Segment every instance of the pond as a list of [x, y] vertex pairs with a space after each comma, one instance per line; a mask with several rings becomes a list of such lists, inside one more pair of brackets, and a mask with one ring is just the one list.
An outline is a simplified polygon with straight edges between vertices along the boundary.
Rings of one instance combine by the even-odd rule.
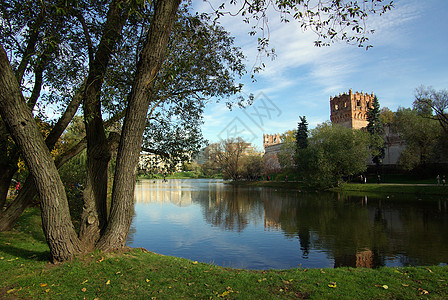
[[321, 268], [346, 266], [361, 267], [435, 265], [448, 263], [448, 197], [437, 199], [419, 199], [412, 195], [404, 197], [388, 196], [381, 198], [343, 195], [335, 193], [302, 192], [298, 190], [287, 190], [264, 187], [233, 186], [221, 180], [205, 179], [187, 179], [183, 180], [142, 180], [137, 182], [135, 194], [136, 199], [135, 214], [128, 239], [127, 246], [142, 247], [160, 254], [185, 258], [227, 267], [250, 269], [283, 269], [296, 267], [309, 268]]

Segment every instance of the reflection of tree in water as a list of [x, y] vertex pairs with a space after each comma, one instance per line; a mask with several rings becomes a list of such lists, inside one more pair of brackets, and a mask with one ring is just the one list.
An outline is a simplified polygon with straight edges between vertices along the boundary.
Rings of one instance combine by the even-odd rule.
[[377, 216], [383, 230], [371, 230], [373, 220], [369, 217], [370, 209], [359, 207], [361, 200], [341, 198], [336, 193], [301, 193], [290, 191], [286, 191], [275, 193], [266, 189], [262, 197], [265, 204], [265, 217], [269, 220], [268, 224], [273, 224], [284, 232], [287, 237], [299, 239], [301, 254], [302, 258], [307, 259], [311, 249], [323, 249], [335, 258], [335, 266], [352, 265], [360, 265], [368, 267], [383, 265], [382, 249], [387, 240], [384, 235], [384, 228], [387, 224], [381, 216], [381, 211]]
[[240, 232], [244, 230], [251, 221], [256, 222], [262, 216], [263, 212], [262, 206], [259, 202], [259, 191], [255, 189], [247, 189], [235, 186], [229, 186], [227, 189], [209, 191], [208, 198], [202, 197], [195, 197], [193, 201], [202, 203], [204, 211], [204, 216], [206, 221], [214, 226], [222, 228], [226, 230]]

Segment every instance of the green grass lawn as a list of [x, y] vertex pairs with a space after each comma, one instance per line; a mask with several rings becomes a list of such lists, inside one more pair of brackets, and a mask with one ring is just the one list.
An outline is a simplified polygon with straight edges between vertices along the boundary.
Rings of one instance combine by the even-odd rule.
[[448, 266], [440, 266], [368, 269], [362, 268], [316, 269], [302, 269], [254, 271], [224, 268], [179, 258], [159, 255], [143, 249], [127, 249], [114, 253], [105, 253], [97, 252], [80, 256], [70, 262], [56, 265], [49, 263], [49, 251], [42, 234], [38, 209], [34, 208], [27, 210], [13, 231], [0, 234], [0, 299], [116, 299], [120, 298], [133, 299], [275, 299], [299, 298], [324, 299], [420, 299], [428, 298], [443, 299], [448, 298]]

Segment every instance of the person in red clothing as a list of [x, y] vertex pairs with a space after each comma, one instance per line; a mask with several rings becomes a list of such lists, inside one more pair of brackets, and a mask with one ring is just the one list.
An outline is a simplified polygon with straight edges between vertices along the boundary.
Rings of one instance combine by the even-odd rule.
[[16, 190], [16, 194], [18, 194], [20, 187], [20, 182], [17, 182], [15, 189]]

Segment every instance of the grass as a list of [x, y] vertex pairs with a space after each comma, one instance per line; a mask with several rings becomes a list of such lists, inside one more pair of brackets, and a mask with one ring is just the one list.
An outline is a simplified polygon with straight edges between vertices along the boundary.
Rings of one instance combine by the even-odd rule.
[[424, 298], [443, 299], [448, 298], [448, 266], [442, 266], [367, 269], [363, 268], [315, 269], [302, 269], [254, 271], [224, 268], [179, 258], [159, 255], [143, 249], [133, 249], [129, 248], [113, 253], [96, 252], [78, 257], [71, 262], [55, 265], [49, 263], [49, 251], [40, 228], [38, 208], [27, 210], [13, 231], [0, 234], [0, 299], [116, 299], [122, 297], [129, 299], [291, 299], [299, 298], [322, 299], [420, 299]]
[[387, 195], [412, 194], [418, 196], [423, 195], [448, 196], [448, 186], [425, 185], [411, 184], [363, 184], [345, 183], [339, 187], [331, 189], [334, 191], [343, 192], [361, 192], [364, 194], [389, 194]]

